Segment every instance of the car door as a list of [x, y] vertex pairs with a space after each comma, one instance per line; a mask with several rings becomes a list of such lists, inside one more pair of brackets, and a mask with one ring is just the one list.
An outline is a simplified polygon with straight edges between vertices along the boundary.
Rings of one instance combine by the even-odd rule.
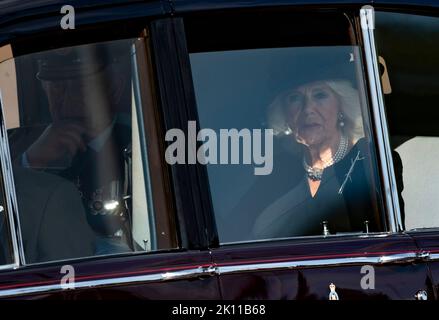
[[[52, 29], [35, 18], [33, 30], [38, 36], [11, 40], [1, 47], [2, 58], [0, 82], [2, 113], [1, 133], [2, 197], [2, 231], [5, 269], [0, 272], [0, 297], [10, 299], [132, 299], [220, 299], [218, 280], [214, 271], [205, 230], [209, 230], [200, 214], [200, 196], [185, 187], [192, 182], [194, 172], [187, 166], [169, 167], [164, 158], [165, 130], [180, 120], [170, 109], [171, 101], [182, 94], [183, 82], [175, 78], [181, 71], [176, 50], [178, 41], [168, 20], [152, 19], [147, 16], [163, 13], [161, 4], [149, 2], [141, 6], [142, 15], [129, 4], [117, 7], [117, 19], [106, 14], [107, 24], [82, 24], [92, 15], [99, 15], [101, 11], [85, 11], [77, 16], [76, 30], [60, 31], [58, 17], [54, 17], [48, 22]], [[184, 95], [173, 108], [185, 109]]]
[[[388, 120], [389, 134], [392, 147], [400, 154], [401, 160], [402, 180], [404, 188], [400, 205], [404, 220], [404, 227], [408, 234], [414, 238], [420, 250], [424, 251], [427, 258], [437, 298], [438, 278], [438, 268], [437, 259], [438, 241], [437, 190], [435, 183], [437, 177], [436, 154], [438, 137], [436, 119], [438, 118], [435, 107], [439, 88], [437, 82], [439, 71], [439, 65], [436, 59], [439, 39], [439, 23], [437, 6], [432, 3], [427, 6], [414, 8], [389, 9], [385, 7], [377, 7], [375, 15], [377, 42], [377, 53], [381, 59], [386, 71], [383, 79], [383, 94]], [[433, 296], [428, 295], [428, 299], [433, 299]]]
[[[392, 155], [385, 133], [383, 107], [379, 100], [381, 91], [377, 91], [378, 66], [375, 61], [373, 30], [369, 22], [371, 11], [340, 7], [312, 8], [290, 6], [233, 10], [222, 2], [218, 11], [209, 12], [209, 5], [197, 6], [204, 14], [186, 14], [183, 18], [200, 131], [198, 159], [206, 165], [212, 213], [216, 222], [219, 245], [211, 249], [217, 271], [220, 275], [221, 294], [223, 299], [331, 299], [413, 299], [421, 289], [433, 296], [433, 288], [424, 257], [412, 237], [401, 231], [398, 224], [397, 185], [388, 168]], [[330, 185], [331, 166], [325, 167], [322, 177], [305, 176], [304, 166], [309, 160], [302, 152], [312, 144], [302, 137], [304, 133], [294, 127], [295, 121], [287, 123], [285, 110], [301, 103], [304, 111], [312, 99], [325, 99], [336, 91], [340, 104], [347, 103], [351, 109], [343, 107], [342, 116], [333, 118], [344, 135], [351, 120], [359, 125], [367, 146], [363, 151], [353, 154], [340, 175], [332, 197], [319, 190], [325, 180]], [[359, 167], [366, 172], [367, 187], [357, 194], [358, 198], [349, 199], [349, 189], [362, 178], [354, 177]], [[343, 212], [347, 207], [353, 214], [350, 226], [343, 225]], [[326, 94], [306, 95], [317, 88], [311, 86], [329, 88]], [[309, 189], [315, 179], [321, 181], [316, 193]], [[320, 130], [317, 120], [309, 121], [308, 125]], [[335, 171], [341, 159], [332, 159]], [[338, 206], [338, 197], [344, 197], [345, 204]], [[357, 150], [358, 145], [351, 143], [349, 150]]]

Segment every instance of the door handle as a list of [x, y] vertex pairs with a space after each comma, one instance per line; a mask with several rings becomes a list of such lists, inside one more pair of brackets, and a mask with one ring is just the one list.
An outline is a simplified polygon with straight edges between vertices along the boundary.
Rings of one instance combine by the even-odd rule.
[[418, 257], [418, 259], [422, 261], [426, 261], [430, 259], [430, 252], [426, 251], [421, 251], [417, 253]]
[[404, 263], [404, 262], [408, 263], [418, 261], [425, 261], [429, 259], [430, 257], [430, 252], [425, 251], [422, 251], [418, 252], [413, 252], [400, 254], [396, 254], [388, 256], [383, 256], [379, 258], [379, 264], [396, 263]]
[[161, 276], [161, 280], [169, 280], [184, 279], [197, 278], [206, 277], [210, 277], [214, 276], [218, 274], [218, 269], [214, 266], [208, 266], [206, 267], [199, 267], [195, 269], [192, 269], [177, 271], [162, 273]]

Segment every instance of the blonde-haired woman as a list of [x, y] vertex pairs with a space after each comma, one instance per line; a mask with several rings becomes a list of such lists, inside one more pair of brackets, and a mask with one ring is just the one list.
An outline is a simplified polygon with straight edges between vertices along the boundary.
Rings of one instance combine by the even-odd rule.
[[295, 144], [295, 151], [302, 159], [303, 178], [297, 185], [268, 206], [255, 221], [253, 232], [256, 238], [284, 237], [349, 232], [378, 231], [380, 223], [377, 218], [373, 189], [374, 174], [371, 169], [369, 144], [365, 138], [361, 108], [360, 96], [349, 80], [336, 79], [317, 79], [300, 84], [278, 95], [269, 108], [269, 122], [276, 135], [287, 135]]
[[316, 193], [321, 180], [324, 169], [332, 165], [342, 159], [364, 134], [359, 95], [348, 80], [328, 80], [326, 81], [316, 81], [304, 84], [280, 94], [269, 108], [269, 122], [276, 135], [285, 134], [293, 134], [296, 141], [304, 147], [304, 167], [308, 174], [312, 197]]

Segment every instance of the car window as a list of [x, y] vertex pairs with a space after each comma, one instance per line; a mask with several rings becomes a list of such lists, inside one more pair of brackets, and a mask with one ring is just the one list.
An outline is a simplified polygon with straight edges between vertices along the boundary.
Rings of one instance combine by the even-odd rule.
[[148, 252], [176, 247], [176, 230], [171, 228], [172, 216], [161, 216], [158, 224], [153, 201], [155, 192], [163, 191], [152, 190], [148, 162], [148, 152], [145, 145], [143, 108], [150, 101], [142, 101], [139, 90], [138, 61], [146, 61], [147, 55], [143, 38], [137, 38], [87, 44], [61, 48], [19, 56], [2, 63], [1, 87], [5, 102], [5, 117], [26, 263], [35, 263], [93, 256], [139, 252]]
[[413, 14], [384, 12], [376, 11], [376, 30], [377, 50], [380, 57], [385, 104], [392, 147], [398, 152], [399, 157], [394, 160], [395, 172], [400, 181], [399, 185], [402, 189], [402, 197], [399, 201], [406, 229], [428, 228], [439, 227], [439, 202], [436, 192], [436, 187], [439, 176], [439, 168], [436, 162], [438, 154], [439, 138], [439, 132], [437, 124], [439, 117], [437, 103], [439, 96], [439, 62], [437, 58], [439, 53], [439, 18]]
[[[386, 231], [386, 225], [368, 107], [366, 101], [359, 46], [355, 42], [350, 23], [346, 16], [335, 14], [296, 14], [291, 13], [265, 15], [263, 24], [259, 23], [260, 16], [228, 16], [227, 22], [210, 17], [205, 20], [189, 19], [185, 23], [200, 129], [199, 140], [204, 149], [198, 149], [202, 162], [207, 164], [210, 191], [220, 243], [308, 236], [335, 235]], [[202, 22], [203, 32], [209, 34], [208, 39], [198, 34]]]

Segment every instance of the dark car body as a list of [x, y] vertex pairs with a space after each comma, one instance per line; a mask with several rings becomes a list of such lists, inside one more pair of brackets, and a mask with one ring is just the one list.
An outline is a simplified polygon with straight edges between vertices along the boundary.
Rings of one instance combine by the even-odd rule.
[[[151, 63], [154, 70], [152, 85], [157, 101], [156, 108], [145, 109], [147, 127], [146, 134], [153, 143], [147, 147], [157, 157], [149, 163], [153, 184], [163, 187], [163, 195], [154, 195], [154, 201], [161, 204], [163, 212], [175, 213], [175, 239], [178, 244], [176, 248], [130, 254], [121, 254], [33, 264], [26, 264], [19, 250], [22, 245], [17, 218], [11, 232], [15, 246], [14, 262], [0, 271], [0, 297], [7, 299], [223, 299], [231, 300], [270, 299], [327, 300], [330, 293], [329, 284], [334, 283], [340, 300], [365, 299], [416, 299], [419, 292], [427, 294], [429, 300], [439, 299], [439, 230], [434, 227], [407, 231], [398, 217], [400, 213], [393, 167], [389, 150], [386, 119], [384, 115], [380, 86], [373, 88], [373, 59], [368, 61], [368, 49], [372, 58], [376, 54], [363, 39], [359, 40], [365, 58], [363, 62], [367, 80], [366, 89], [369, 95], [378, 97], [373, 112], [377, 130], [375, 143], [380, 153], [380, 173], [383, 184], [386, 213], [389, 221], [389, 231], [370, 235], [349, 234], [333, 237], [314, 237], [252, 241], [223, 244], [219, 239], [210, 197], [207, 173], [204, 167], [187, 165], [167, 166], [163, 159], [165, 129], [185, 128], [187, 120], [198, 119], [188, 51], [196, 50], [200, 35], [190, 37], [190, 33], [212, 17], [214, 22], [223, 21], [225, 33], [229, 17], [233, 16], [233, 29], [241, 15], [257, 14], [261, 24], [272, 22], [272, 16], [284, 12], [348, 12], [357, 25], [356, 35], [361, 38], [365, 35], [360, 28], [360, 9], [369, 4], [377, 11], [427, 15], [438, 18], [439, 2], [435, 0], [342, 0], [338, 1], [314, 0], [257, 0], [251, 1], [203, 0], [139, 1], [132, 0], [70, 1], [75, 8], [76, 30], [61, 30], [60, 25], [62, 1], [48, 0], [9, 0], [0, 2], [0, 46], [12, 45], [14, 57], [60, 47], [117, 39], [141, 33], [146, 27]], [[3, 182], [3, 204], [8, 215], [15, 217], [13, 183]], [[65, 289], [61, 284], [64, 274], [60, 269], [66, 264], [75, 267], [74, 288]], [[362, 279], [369, 272], [365, 265], [373, 268], [376, 284], [368, 289], [362, 288]], [[214, 43], [219, 30], [206, 28], [206, 37]], [[10, 179], [11, 171], [2, 163], [3, 179]], [[2, 162], [12, 163], [8, 154], [2, 147]], [[196, 22], [190, 27], [184, 25], [187, 19]]]

